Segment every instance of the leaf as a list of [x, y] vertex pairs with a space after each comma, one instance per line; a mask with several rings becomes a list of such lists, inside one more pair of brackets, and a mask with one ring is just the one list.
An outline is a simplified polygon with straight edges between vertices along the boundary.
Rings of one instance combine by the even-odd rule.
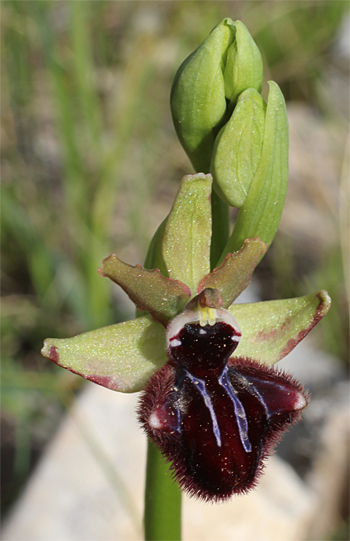
[[168, 361], [165, 350], [165, 330], [160, 323], [152, 321], [150, 315], [85, 333], [68, 339], [46, 339], [41, 354], [61, 366], [91, 381], [113, 390], [127, 393], [140, 391], [153, 373]]
[[228, 254], [222, 264], [211, 273], [203, 278], [198, 287], [198, 293], [207, 288], [217, 289], [221, 294], [223, 301], [223, 307], [227, 309], [249, 284], [254, 270], [260, 259], [264, 254], [266, 250], [266, 244], [261, 241], [257, 238], [246, 240], [243, 246], [239, 251], [232, 254]]
[[158, 269], [149, 270], [145, 269], [140, 265], [133, 266], [125, 263], [119, 259], [113, 254], [104, 260], [102, 268], [98, 270], [102, 276], [108, 277], [120, 286], [128, 295], [139, 310], [145, 310], [150, 313], [153, 318], [166, 326], [170, 320], [183, 311], [191, 296], [191, 292], [185, 284], [179, 281], [164, 277]]
[[183, 178], [174, 203], [168, 218], [163, 238], [163, 257], [170, 277], [181, 281], [189, 287], [193, 296], [197, 294], [197, 286], [204, 276], [210, 272], [211, 211], [211, 206], [210, 202], [212, 179], [211, 175], [205, 175], [200, 173], [196, 175], [188, 175]]
[[310, 331], [324, 316], [328, 311], [331, 305], [331, 300], [326, 291], [322, 290], [302, 297], [292, 299], [269, 301], [251, 304], [235, 304], [230, 306], [229, 311], [235, 316], [242, 331], [242, 338], [232, 357], [247, 357], [253, 360], [269, 365], [273, 365], [287, 355]]

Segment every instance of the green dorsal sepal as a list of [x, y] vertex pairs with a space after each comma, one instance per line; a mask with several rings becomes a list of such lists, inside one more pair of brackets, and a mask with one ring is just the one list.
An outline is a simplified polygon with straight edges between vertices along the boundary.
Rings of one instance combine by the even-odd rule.
[[210, 201], [211, 195], [212, 179], [211, 175], [200, 174], [194, 175], [186, 175], [182, 180], [174, 203], [167, 220], [163, 237], [163, 256], [169, 277], [183, 282], [190, 288], [192, 296], [196, 295], [198, 283], [210, 270], [211, 217], [211, 205]]

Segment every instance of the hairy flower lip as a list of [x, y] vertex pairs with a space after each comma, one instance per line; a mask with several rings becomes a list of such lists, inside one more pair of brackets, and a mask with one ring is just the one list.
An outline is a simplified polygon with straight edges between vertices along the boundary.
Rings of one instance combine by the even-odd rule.
[[[148, 437], [161, 449], [170, 465], [170, 469], [182, 488], [188, 495], [207, 502], [225, 501], [234, 494], [244, 494], [255, 487], [263, 471], [265, 462], [286, 430], [300, 419], [301, 412], [309, 403], [309, 395], [298, 381], [282, 370], [260, 365], [255, 361], [242, 357], [230, 361], [225, 372], [231, 374], [225, 385], [232, 385], [232, 392], [222, 391], [221, 375], [215, 384], [215, 373], [211, 372], [204, 381], [190, 375], [184, 379], [182, 369], [169, 353], [169, 362], [153, 375], [145, 387], [138, 406], [139, 420]], [[233, 398], [233, 393], [243, 408], [241, 413], [229, 409], [230, 402], [229, 397]], [[240, 416], [246, 419], [239, 434], [237, 430]], [[242, 446], [245, 440], [248, 444], [244, 450]], [[276, 394], [271, 395], [270, 385]], [[249, 430], [245, 434], [244, 425]]]
[[308, 400], [304, 395], [300, 394], [296, 403], [295, 404], [295, 410], [303, 410], [308, 404]]

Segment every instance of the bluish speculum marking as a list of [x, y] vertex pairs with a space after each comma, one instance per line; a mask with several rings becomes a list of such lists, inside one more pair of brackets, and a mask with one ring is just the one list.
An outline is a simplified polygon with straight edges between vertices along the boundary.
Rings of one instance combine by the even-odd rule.
[[243, 406], [241, 401], [237, 397], [233, 388], [228, 378], [228, 369], [227, 364], [219, 378], [219, 382], [223, 387], [233, 402], [236, 419], [242, 444], [246, 452], [251, 452], [252, 448], [251, 444], [248, 437], [248, 426], [247, 417]]
[[[230, 356], [236, 348], [238, 344], [236, 333], [232, 326], [222, 321], [218, 321], [213, 325], [209, 325], [201, 326], [199, 323], [185, 324], [178, 334], [170, 339], [170, 355], [177, 365], [191, 373], [194, 377], [198, 377], [203, 380], [206, 376], [218, 378], [226, 364]], [[172, 346], [174, 340], [176, 345]]]
[[195, 378], [190, 372], [186, 370], [186, 375], [196, 387], [200, 393], [206, 406], [209, 410], [213, 426], [213, 430], [216, 440], [218, 447], [221, 447], [221, 436], [219, 427], [215, 411], [212, 402], [208, 393], [206, 389], [206, 385], [204, 381], [198, 378]]

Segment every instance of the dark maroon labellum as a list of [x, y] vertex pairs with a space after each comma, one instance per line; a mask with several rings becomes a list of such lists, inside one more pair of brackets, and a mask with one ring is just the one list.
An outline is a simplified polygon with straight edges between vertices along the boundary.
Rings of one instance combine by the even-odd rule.
[[279, 438], [291, 423], [298, 420], [301, 410], [307, 405], [308, 397], [300, 384], [288, 375], [245, 358], [229, 359], [238, 344], [240, 333], [228, 322], [218, 319], [205, 325], [195, 322], [185, 323], [168, 342], [169, 361], [151, 377], [142, 396], [139, 408], [139, 419], [148, 435], [159, 447], [171, 464], [171, 468], [179, 484], [188, 494], [207, 500], [223, 500], [235, 493], [243, 493], [253, 487], [262, 468], [263, 461]]

